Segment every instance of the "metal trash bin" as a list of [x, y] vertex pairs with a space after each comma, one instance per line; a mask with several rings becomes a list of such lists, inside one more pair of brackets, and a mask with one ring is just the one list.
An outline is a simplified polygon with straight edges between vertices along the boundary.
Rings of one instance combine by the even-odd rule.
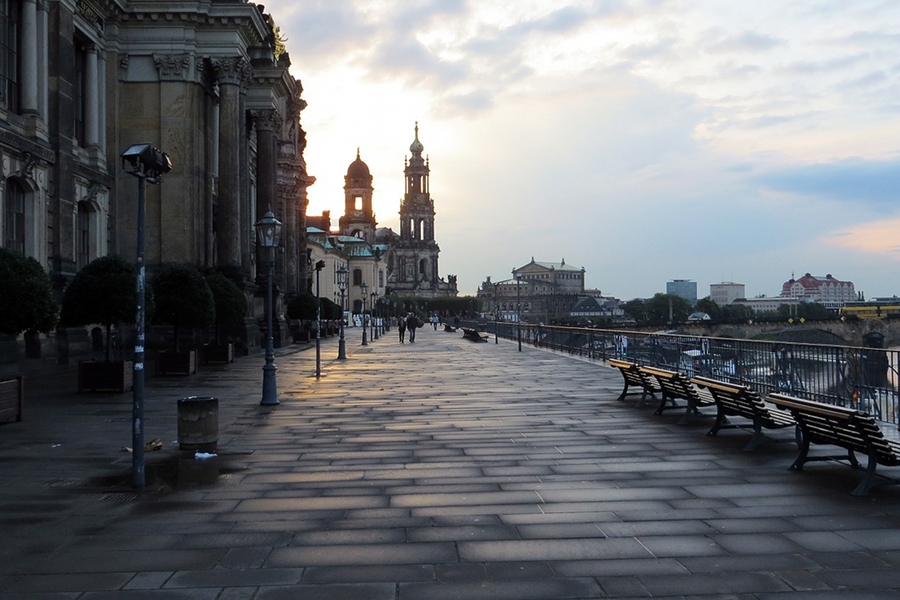
[[216, 452], [218, 437], [218, 399], [214, 397], [203, 397], [192, 396], [177, 400], [178, 410], [178, 420], [177, 424], [179, 448], [183, 451], [194, 452]]

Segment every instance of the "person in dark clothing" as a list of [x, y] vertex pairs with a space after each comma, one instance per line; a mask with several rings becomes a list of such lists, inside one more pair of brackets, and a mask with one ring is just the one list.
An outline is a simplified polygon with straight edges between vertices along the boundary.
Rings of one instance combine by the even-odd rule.
[[415, 341], [415, 334], [419, 324], [418, 318], [411, 312], [407, 317], [407, 326], [409, 333], [409, 341], [414, 344]]
[[398, 319], [398, 325], [399, 339], [400, 343], [404, 343], [405, 339], [406, 325], [406, 318], [402, 316]]

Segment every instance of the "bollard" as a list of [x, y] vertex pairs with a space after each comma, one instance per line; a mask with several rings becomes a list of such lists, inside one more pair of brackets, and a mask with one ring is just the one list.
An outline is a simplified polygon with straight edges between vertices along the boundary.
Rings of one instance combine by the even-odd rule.
[[193, 396], [184, 398], [178, 400], [178, 440], [180, 450], [190, 452], [215, 452], [217, 447], [218, 429], [218, 399], [214, 397], [199, 397]]

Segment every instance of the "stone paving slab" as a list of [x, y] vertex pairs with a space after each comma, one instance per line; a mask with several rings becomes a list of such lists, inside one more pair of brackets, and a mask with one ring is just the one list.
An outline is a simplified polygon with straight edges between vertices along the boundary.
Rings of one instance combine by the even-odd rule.
[[[336, 361], [336, 339], [323, 340], [323, 376], [316, 380], [313, 351], [278, 350], [279, 407], [260, 407], [262, 356], [245, 357], [228, 366], [204, 367], [196, 377], [149, 378], [146, 396], [147, 438], [160, 437], [164, 449], [147, 453], [149, 486], [140, 493], [129, 486], [131, 394], [75, 394], [74, 370], [64, 368], [29, 385], [25, 421], [0, 428], [0, 600], [210, 600], [355, 599], [376, 600], [638, 598], [771, 600], [781, 598], [897, 598], [900, 582], [900, 488], [877, 488], [868, 499], [849, 496], [860, 474], [841, 464], [818, 463], [799, 473], [786, 471], [797, 451], [791, 444], [766, 444], [753, 453], [743, 452], [747, 434], [729, 431], [706, 438], [710, 418], [679, 426], [677, 410], [658, 417], [652, 408], [615, 400], [622, 386], [619, 372], [604, 365], [508, 342], [475, 345], [454, 334], [423, 329], [414, 345], [397, 343], [390, 335], [361, 348], [349, 330], [347, 361]], [[178, 453], [176, 399], [190, 395], [219, 397], [219, 456], [205, 465]]]

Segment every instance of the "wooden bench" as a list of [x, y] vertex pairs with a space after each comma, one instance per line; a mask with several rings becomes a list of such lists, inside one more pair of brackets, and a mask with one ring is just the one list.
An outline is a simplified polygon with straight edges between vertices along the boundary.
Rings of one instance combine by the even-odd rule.
[[[715, 399], [708, 390], [699, 388], [686, 376], [678, 372], [647, 366], [639, 367], [644, 372], [654, 377], [662, 390], [662, 397], [655, 414], [662, 414], [666, 408], [675, 408], [686, 407], [686, 412], [678, 424], [686, 424], [695, 416], [701, 414], [699, 409], [702, 407], [715, 406]], [[678, 404], [676, 400], [683, 400], [686, 404]]]
[[447, 332], [453, 333], [457, 331], [457, 328], [449, 324], [444, 324], [444, 331]]
[[462, 327], [463, 333], [463, 338], [468, 339], [475, 342], [488, 342], [489, 334], [485, 332], [481, 332], [473, 328]]
[[[646, 400], [648, 395], [655, 401], [657, 392], [661, 393], [662, 390], [655, 378], [646, 373], [642, 372], [640, 367], [635, 363], [618, 359], [607, 359], [607, 364], [619, 370], [623, 377], [625, 385], [617, 400], [623, 400], [629, 395], [642, 394], [638, 405], [642, 405]], [[631, 387], [640, 389], [638, 391], [628, 391]]]
[[[766, 402], [756, 391], [748, 387], [703, 377], [695, 377], [691, 380], [699, 387], [708, 389], [714, 398], [717, 409], [716, 421], [707, 435], [714, 436], [723, 428], [741, 428], [746, 426], [729, 423], [727, 416], [741, 417], [752, 422], [753, 437], [743, 450], [752, 451], [767, 440], [763, 433], [763, 429], [777, 429], [797, 426], [796, 422], [790, 413], [770, 406]], [[797, 443], [800, 444], [798, 428], [795, 436]]]
[[[874, 485], [899, 482], [879, 475], [876, 480], [876, 465], [900, 466], [900, 442], [887, 439], [875, 418], [865, 411], [830, 405], [773, 392], [769, 397], [772, 403], [793, 415], [801, 431], [800, 453], [789, 470], [801, 470], [806, 462], [814, 461], [847, 459], [853, 468], [861, 468], [854, 453], [864, 453], [868, 459], [865, 475], [853, 492], [853, 496], [865, 496]], [[834, 445], [847, 450], [847, 456], [809, 456], [810, 444]]]
[[22, 412], [24, 392], [24, 378], [20, 375], [0, 381], [0, 423], [15, 422], [22, 420]]

